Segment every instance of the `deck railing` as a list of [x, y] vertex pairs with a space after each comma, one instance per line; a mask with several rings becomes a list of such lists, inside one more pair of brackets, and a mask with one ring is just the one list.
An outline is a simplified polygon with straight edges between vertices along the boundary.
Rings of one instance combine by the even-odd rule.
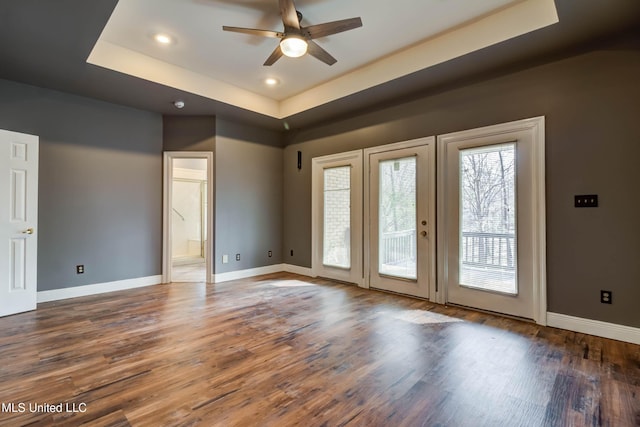
[[[462, 261], [463, 265], [488, 268], [515, 269], [515, 246], [516, 242], [515, 234], [509, 234], [474, 232], [462, 232]], [[381, 251], [380, 255], [382, 264], [392, 265], [415, 260], [416, 230], [405, 230], [382, 234]]]
[[515, 245], [516, 243], [515, 234], [486, 233], [482, 232], [462, 232], [462, 264], [480, 267], [490, 267], [504, 269], [515, 269]]
[[382, 264], [391, 265], [415, 261], [416, 230], [403, 230], [405, 231], [391, 232], [382, 234], [382, 240], [381, 244], [382, 250], [380, 255]]

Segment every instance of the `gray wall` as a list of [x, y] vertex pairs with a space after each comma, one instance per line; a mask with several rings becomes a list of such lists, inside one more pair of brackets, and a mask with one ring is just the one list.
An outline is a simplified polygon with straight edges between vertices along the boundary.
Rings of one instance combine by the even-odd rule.
[[[216, 169], [215, 274], [282, 263], [281, 249], [282, 245], [282, 159], [283, 151], [280, 147], [280, 134], [223, 120], [218, 117], [217, 124], [216, 149]], [[222, 254], [229, 254], [229, 264], [222, 264]], [[239, 253], [242, 259], [236, 262], [235, 257]], [[272, 257], [268, 258], [268, 250], [273, 252]]]
[[[0, 79], [0, 128], [38, 135], [40, 139], [38, 254], [38, 291], [157, 275], [161, 273], [161, 244], [162, 238], [161, 213], [162, 199], [161, 180], [162, 120], [160, 115], [7, 81]], [[78, 264], [85, 264], [86, 274], [77, 275], [74, 268]]]
[[[640, 49], [615, 47], [601, 49], [490, 80], [457, 88], [394, 107], [291, 135], [284, 154], [284, 228], [283, 247], [285, 262], [307, 267], [311, 266], [311, 157], [472, 128], [536, 116], [546, 116], [548, 311], [639, 327], [640, 317], [637, 304], [640, 299], [640, 200], [636, 197], [640, 180], [640, 168], [637, 164], [640, 157]], [[573, 194], [595, 194], [600, 195], [600, 207], [596, 209], [573, 209]], [[613, 305], [599, 303], [600, 289], [613, 290]], [[294, 167], [297, 150], [303, 151], [303, 168], [300, 172]]]
[[185, 116], [163, 115], [163, 125], [162, 134], [164, 151], [205, 151], [214, 152], [215, 148], [216, 122], [215, 116]]

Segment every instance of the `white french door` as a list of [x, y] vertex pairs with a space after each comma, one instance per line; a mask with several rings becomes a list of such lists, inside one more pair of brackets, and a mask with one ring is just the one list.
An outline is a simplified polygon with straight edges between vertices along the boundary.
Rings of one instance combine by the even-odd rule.
[[0, 317], [35, 309], [37, 304], [37, 246], [38, 184], [38, 158], [39, 140], [36, 136], [0, 130], [0, 281]]
[[325, 277], [361, 285], [363, 283], [362, 242], [362, 151], [358, 150], [341, 154], [312, 158], [312, 265], [313, 275]]
[[438, 136], [439, 164], [439, 251], [442, 256], [440, 279], [446, 290], [446, 302], [535, 320], [544, 324], [546, 311], [544, 250], [544, 118], [537, 118]]
[[369, 287], [425, 298], [429, 298], [435, 283], [435, 144], [433, 137], [364, 150], [367, 164], [367, 208], [365, 212], [365, 223], [368, 229], [365, 236], [367, 283]]

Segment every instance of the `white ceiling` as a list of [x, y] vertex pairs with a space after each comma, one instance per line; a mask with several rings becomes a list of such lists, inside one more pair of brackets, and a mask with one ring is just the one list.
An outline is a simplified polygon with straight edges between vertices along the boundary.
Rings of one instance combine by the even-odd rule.
[[[220, 101], [272, 117], [283, 118], [528, 32], [556, 23], [557, 16], [553, 0], [370, 0], [366, 2], [353, 0], [296, 0], [296, 7], [304, 16], [302, 25], [306, 26], [358, 16], [362, 17], [363, 27], [316, 40], [339, 61], [331, 67], [308, 55], [296, 59], [284, 57], [269, 68], [261, 65], [277, 45], [278, 40], [222, 31], [223, 25], [282, 31], [277, 0], [120, 0], [87, 61], [94, 64]], [[160, 45], [153, 38], [158, 33], [168, 34], [174, 41], [169, 45]], [[270, 88], [263, 82], [266, 77], [275, 77], [281, 83]]]

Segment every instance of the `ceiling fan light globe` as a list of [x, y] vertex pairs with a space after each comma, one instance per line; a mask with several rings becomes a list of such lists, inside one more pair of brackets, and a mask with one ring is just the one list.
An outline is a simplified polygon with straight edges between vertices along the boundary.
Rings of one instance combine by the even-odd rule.
[[307, 42], [302, 38], [294, 36], [290, 36], [282, 39], [280, 43], [280, 47], [284, 55], [290, 57], [295, 58], [300, 57], [306, 54], [308, 46]]

